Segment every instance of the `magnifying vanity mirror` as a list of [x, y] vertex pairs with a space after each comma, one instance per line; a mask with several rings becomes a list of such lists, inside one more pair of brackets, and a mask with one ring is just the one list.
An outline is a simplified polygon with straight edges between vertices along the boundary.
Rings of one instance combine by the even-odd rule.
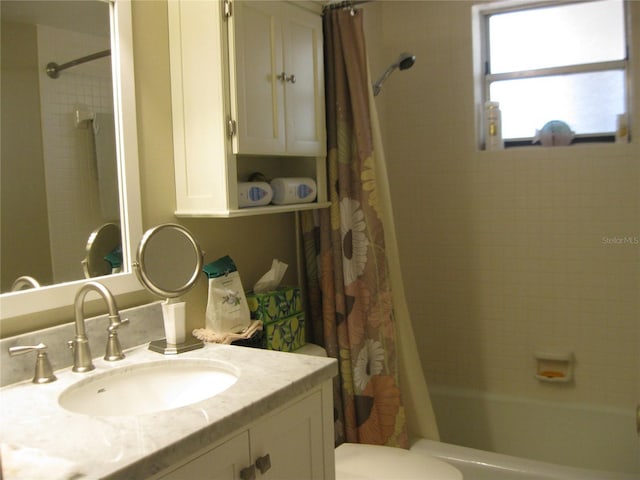
[[202, 271], [203, 261], [203, 253], [196, 240], [186, 228], [177, 224], [162, 224], [145, 232], [137, 250], [134, 268], [141, 283], [154, 294], [168, 299], [162, 304], [166, 338], [151, 342], [149, 348], [154, 351], [166, 354], [176, 354], [202, 347], [204, 343], [192, 337], [186, 339], [185, 324], [185, 303], [177, 299], [193, 287]]
[[[132, 269], [132, 254], [141, 237], [141, 223], [136, 116], [132, 45], [131, 2], [127, 0], [53, 0], [41, 1], [1, 0], [2, 117], [2, 173], [0, 279], [0, 320], [71, 305], [76, 291], [90, 277], [99, 276], [101, 282], [116, 295], [141, 290]], [[87, 238], [91, 244], [104, 235], [110, 239], [102, 249], [114, 249], [114, 239], [120, 240], [122, 261], [120, 269], [104, 265], [104, 251], [95, 251], [101, 267], [94, 270], [91, 255], [86, 255]], [[39, 287], [9, 292], [14, 279], [26, 276], [34, 278]], [[47, 75], [46, 68], [51, 63], [57, 63], [57, 79]]]
[[85, 278], [91, 278], [120, 272], [122, 265], [122, 237], [120, 227], [114, 223], [107, 223], [94, 230], [90, 235], [86, 247], [86, 257], [82, 261], [82, 265]]

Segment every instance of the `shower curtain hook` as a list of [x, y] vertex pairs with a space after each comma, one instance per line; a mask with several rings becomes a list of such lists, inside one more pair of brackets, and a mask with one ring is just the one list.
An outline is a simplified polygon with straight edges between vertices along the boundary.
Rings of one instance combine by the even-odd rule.
[[350, 15], [352, 17], [356, 15], [356, 12], [353, 4], [352, 1], [348, 0], [345, 2], [344, 3], [344, 7], [349, 9]]

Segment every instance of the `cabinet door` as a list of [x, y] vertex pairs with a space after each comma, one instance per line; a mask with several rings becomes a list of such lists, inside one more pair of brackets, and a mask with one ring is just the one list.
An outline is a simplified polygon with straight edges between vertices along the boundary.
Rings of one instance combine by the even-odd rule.
[[250, 431], [251, 454], [254, 464], [259, 466], [259, 460], [269, 454], [270, 468], [257, 477], [261, 480], [320, 480], [325, 478], [324, 455], [324, 444], [322, 418], [322, 399], [320, 391], [310, 396], [305, 398], [278, 414], [269, 417], [256, 424]]
[[285, 82], [277, 77], [283, 71], [282, 48], [282, 32], [279, 16], [281, 2], [263, 1], [236, 1], [233, 16], [233, 33], [231, 41], [235, 43], [230, 49], [232, 57], [231, 78], [232, 97], [236, 98], [232, 105], [232, 116], [237, 122], [237, 135], [234, 142], [234, 153], [251, 154], [281, 154], [285, 152], [284, 89]]
[[241, 480], [240, 471], [250, 465], [248, 432], [244, 432], [221, 445], [203, 454], [168, 474], [161, 477], [161, 480], [183, 480], [187, 479], [200, 480]]
[[285, 84], [285, 98], [286, 140], [287, 152], [291, 154], [323, 156], [326, 151], [325, 136], [323, 50], [322, 20], [320, 16], [295, 5], [284, 4], [282, 11], [284, 54], [284, 71], [289, 75], [289, 79]]

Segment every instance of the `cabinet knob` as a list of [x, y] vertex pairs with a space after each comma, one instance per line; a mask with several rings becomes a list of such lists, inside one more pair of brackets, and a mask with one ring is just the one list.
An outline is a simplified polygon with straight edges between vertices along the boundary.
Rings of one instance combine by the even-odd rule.
[[296, 83], [296, 78], [294, 74], [291, 74], [289, 77], [288, 81], [293, 84]]
[[251, 465], [251, 466], [245, 468], [240, 471], [240, 476], [241, 480], [255, 480], [256, 478], [255, 466]]
[[255, 464], [261, 474], [263, 474], [268, 471], [271, 467], [270, 456], [269, 454], [264, 455], [264, 456], [257, 458]]

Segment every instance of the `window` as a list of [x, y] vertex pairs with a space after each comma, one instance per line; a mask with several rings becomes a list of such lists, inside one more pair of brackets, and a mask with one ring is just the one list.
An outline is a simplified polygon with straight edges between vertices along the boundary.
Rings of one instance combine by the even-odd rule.
[[498, 102], [502, 117], [502, 136], [507, 145], [531, 144], [538, 130], [553, 119], [567, 123], [575, 135], [574, 141], [613, 141], [619, 116], [628, 112], [628, 96], [627, 39], [625, 25], [625, 6], [623, 0], [594, 0], [588, 1], [538, 2], [534, 5], [513, 2], [486, 4], [476, 8], [479, 14], [480, 60], [484, 82], [479, 103]]

